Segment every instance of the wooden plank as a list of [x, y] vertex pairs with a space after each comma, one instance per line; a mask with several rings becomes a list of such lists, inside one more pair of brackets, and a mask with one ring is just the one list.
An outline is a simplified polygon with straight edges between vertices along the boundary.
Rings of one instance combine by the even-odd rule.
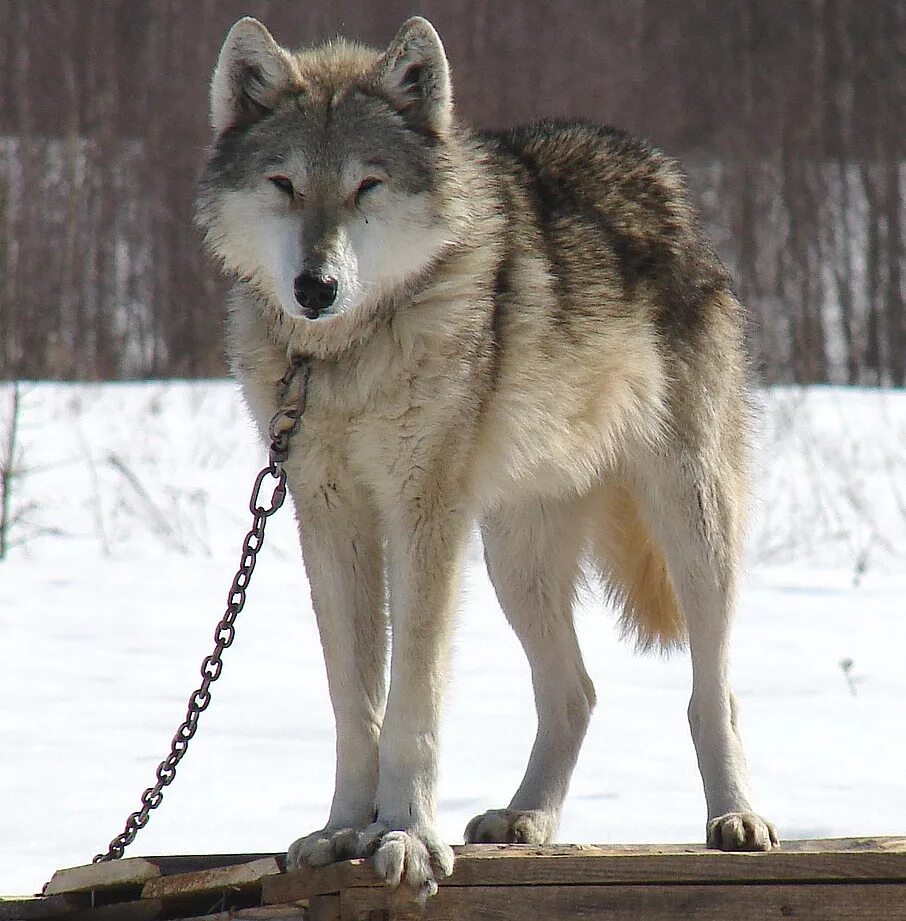
[[[298, 870], [262, 879], [262, 903], [267, 904], [279, 904], [296, 900], [309, 898], [314, 894], [329, 894], [339, 892], [343, 887], [339, 880], [342, 872], [334, 869], [342, 864], [334, 864], [316, 870], [308, 867]], [[319, 884], [313, 885], [315, 878]]]
[[147, 880], [163, 876], [194, 872], [243, 864], [266, 858], [276, 859], [281, 868], [285, 865], [285, 852], [271, 852], [269, 853], [195, 855], [167, 855], [129, 858], [62, 869], [56, 872], [42, 892], [47, 895], [69, 892], [97, 890], [133, 885], [143, 885]]
[[[906, 838], [881, 839], [835, 839], [785, 843], [782, 849], [769, 852], [720, 852], [697, 845], [638, 845], [542, 847], [519, 845], [472, 845], [453, 848], [458, 858], [452, 876], [439, 882], [441, 887], [547, 885], [562, 883], [590, 885], [747, 882], [830, 882], [848, 880], [906, 881]], [[359, 859], [274, 877], [263, 882], [263, 901], [275, 903], [353, 888], [377, 886], [379, 882], [368, 861]]]
[[[643, 843], [617, 844], [567, 844], [545, 845], [483, 844], [454, 846], [454, 851], [457, 855], [487, 858], [497, 856], [540, 854], [561, 856], [576, 855], [607, 856], [625, 855], [638, 856], [673, 854], [689, 854], [712, 855], [725, 853], [698, 843], [649, 844]], [[906, 837], [898, 836], [856, 837], [809, 839], [796, 839], [783, 841], [781, 847], [771, 852], [814, 853], [862, 852], [867, 851], [906, 852]]]
[[[313, 921], [306, 904], [302, 903], [293, 903], [284, 905], [264, 906], [235, 910], [231, 910], [228, 915], [229, 921]], [[175, 919], [175, 921], [217, 921], [222, 915], [208, 915]]]
[[141, 895], [143, 899], [155, 898], [176, 899], [208, 892], [239, 889], [259, 884], [263, 877], [280, 874], [280, 867], [275, 857], [268, 857], [237, 865], [157, 877], [144, 884]]
[[906, 921], [906, 888], [896, 884], [803, 884], [795, 885], [701, 885], [486, 887], [446, 887], [428, 901], [422, 914], [411, 907], [388, 910], [386, 889], [351, 888], [341, 894], [341, 921], [408, 921], [417, 917], [423, 921], [524, 921], [535, 918], [550, 921], [580, 918], [584, 921], [674, 921], [790, 921]]
[[70, 894], [46, 896], [30, 896], [19, 898], [10, 898], [0, 897], [0, 921], [27, 921], [56, 918], [65, 913], [71, 912], [84, 905], [88, 897]]
[[159, 900], [152, 900], [117, 902], [91, 906], [91, 898], [86, 894], [75, 895], [66, 894], [20, 900], [0, 899], [0, 921], [76, 921], [154, 921], [164, 916], [163, 903]]
[[341, 895], [324, 895], [315, 897], [311, 900], [310, 907], [310, 921], [342, 921], [341, 914]]
[[726, 853], [703, 855], [659, 855], [639, 856], [613, 855], [605, 857], [514, 856], [495, 860], [463, 858], [459, 861], [452, 876], [440, 884], [451, 886], [502, 885], [511, 886], [567, 883], [592, 885], [680, 883], [732, 883], [871, 881], [906, 881], [906, 854], [877, 852], [849, 853]]
[[144, 858], [159, 867], [162, 876], [171, 876], [175, 873], [194, 873], [199, 870], [213, 870], [219, 867], [232, 867], [239, 863], [250, 863], [254, 860], [263, 860], [267, 857], [274, 857], [282, 870], [286, 865], [286, 851], [268, 851], [258, 854], [166, 854], [156, 857]]
[[164, 916], [164, 904], [159, 900], [143, 900], [139, 901], [120, 902], [79, 910], [74, 913], [58, 916], [61, 921], [156, 921]]
[[237, 853], [194, 855], [165, 855], [145, 857], [148, 861], [158, 866], [164, 876], [180, 873], [187, 873], [248, 863], [267, 858], [274, 858], [283, 869], [285, 865], [286, 852], [261, 852], [259, 853]]
[[61, 893], [86, 891], [142, 885], [146, 881], [161, 875], [160, 867], [146, 858], [128, 858], [118, 860], [80, 866], [58, 870], [43, 889], [43, 895], [52, 895]]
[[[243, 919], [243, 921], [312, 921], [307, 905], [303, 903], [296, 903], [280, 906], [263, 906], [235, 911], [231, 914], [231, 919]], [[209, 916], [207, 921], [211, 921]]]

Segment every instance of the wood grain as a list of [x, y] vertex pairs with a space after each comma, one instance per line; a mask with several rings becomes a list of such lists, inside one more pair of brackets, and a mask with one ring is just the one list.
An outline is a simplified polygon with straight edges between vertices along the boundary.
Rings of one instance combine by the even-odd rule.
[[131, 858], [94, 864], [58, 870], [42, 890], [44, 895], [115, 888], [142, 884], [146, 881], [161, 875], [159, 866], [145, 858]]
[[163, 898], [172, 899], [207, 892], [238, 889], [257, 884], [265, 877], [278, 874], [280, 870], [278, 863], [272, 856], [233, 866], [204, 870], [192, 873], [183, 873], [157, 877], [148, 881], [143, 887], [142, 898]]
[[271, 853], [194, 855], [171, 855], [129, 858], [62, 869], [56, 872], [49, 883], [44, 887], [43, 894], [50, 895], [59, 893], [109, 889], [123, 886], [144, 884], [149, 879], [181, 873], [189, 873], [244, 864], [264, 858], [274, 858], [280, 867], [284, 866], [285, 852]]
[[405, 889], [392, 890], [380, 883], [367, 860], [358, 860], [286, 874], [282, 854], [135, 858], [59, 871], [45, 889], [47, 898], [0, 901], [0, 919], [60, 919], [64, 921], [149, 921], [162, 917], [198, 921], [215, 893], [222, 893], [232, 917], [246, 921], [557, 921], [639, 921], [718, 921], [796, 921], [906, 921], [906, 838], [851, 838], [788, 842], [779, 850], [766, 853], [723, 853], [695, 845], [590, 845], [554, 847], [483, 845], [458, 846], [456, 868], [422, 910]]
[[410, 909], [387, 910], [387, 896], [383, 890], [360, 888], [349, 889], [341, 895], [341, 921], [458, 921], [528, 921], [533, 918], [548, 921], [685, 921], [797, 921], [906, 921], [906, 900], [903, 886], [886, 884], [854, 884], [840, 885], [802, 884], [794, 885], [677, 885], [498, 887], [446, 887], [429, 900], [422, 915]]
[[176, 921], [219, 921], [223, 918], [227, 918], [231, 921], [312, 921], [312, 917], [309, 913], [307, 905], [302, 903], [293, 903], [284, 905], [264, 906], [234, 910], [226, 914], [205, 915], [188, 918], [180, 918]]
[[[441, 888], [464, 886], [512, 886], [570, 884], [579, 885], [763, 882], [906, 881], [906, 838], [851, 839], [787, 842], [781, 849], [765, 853], [720, 852], [697, 845], [640, 845], [544, 847], [509, 845], [473, 845], [454, 848], [458, 858], [452, 876], [439, 882]], [[361, 887], [374, 887], [380, 883], [367, 860], [352, 860], [318, 869], [285, 874], [263, 882], [263, 899], [268, 903]]]
[[66, 913], [71, 912], [84, 905], [87, 897], [69, 894], [46, 897], [38, 896], [30, 896], [19, 898], [10, 898], [0, 897], [0, 921], [28, 921], [54, 918]]
[[326, 895], [314, 897], [310, 903], [310, 921], [342, 921], [341, 914], [341, 895]]
[[164, 917], [164, 906], [160, 900], [154, 899], [109, 904], [93, 908], [82, 909], [74, 913], [57, 916], [66, 921], [155, 921]]

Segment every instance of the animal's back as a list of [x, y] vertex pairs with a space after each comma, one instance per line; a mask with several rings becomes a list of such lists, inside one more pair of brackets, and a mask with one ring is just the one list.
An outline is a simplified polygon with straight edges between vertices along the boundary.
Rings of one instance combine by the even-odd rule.
[[[665, 341], [699, 346], [698, 337], [715, 302], [730, 306], [730, 324], [741, 330], [742, 313], [732, 296], [726, 271], [705, 241], [682, 176], [673, 160], [643, 139], [619, 130], [583, 122], [539, 122], [481, 136], [489, 148], [504, 187], [510, 181], [527, 194], [534, 223], [556, 282], [562, 310], [585, 315], [603, 307], [593, 282], [603, 277], [617, 301], [603, 306], [612, 310], [648, 309]], [[593, 304], [586, 295], [592, 282]]]

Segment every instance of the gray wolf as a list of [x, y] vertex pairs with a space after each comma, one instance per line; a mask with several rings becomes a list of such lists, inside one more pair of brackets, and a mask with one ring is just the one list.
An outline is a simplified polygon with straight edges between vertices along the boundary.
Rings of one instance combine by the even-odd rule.
[[689, 645], [694, 670], [689, 719], [707, 802], [707, 844], [717, 848], [769, 850], [777, 834], [753, 809], [728, 672], [728, 634], [739, 575], [748, 488], [748, 419], [742, 312], [724, 270], [704, 240], [677, 167], [645, 142], [615, 130], [584, 124], [541, 123], [498, 133], [473, 132], [455, 120], [447, 58], [438, 35], [424, 18], [409, 19], [383, 53], [340, 40], [304, 52], [287, 52], [256, 20], [245, 18], [227, 36], [212, 80], [211, 111], [215, 140], [199, 191], [198, 217], [210, 248], [236, 282], [229, 299], [228, 340], [233, 367], [262, 432], [277, 407], [277, 383], [297, 355], [310, 361], [307, 412], [286, 464], [336, 718], [336, 787], [328, 821], [288, 849], [291, 867], [366, 854], [391, 886], [403, 881], [424, 897], [452, 867], [453, 853], [436, 833], [439, 722], [464, 552], [473, 522], [479, 521], [490, 579], [530, 662], [538, 715], [537, 735], [523, 780], [509, 804], [474, 817], [464, 833], [469, 842], [550, 842], [556, 834], [560, 812], [595, 701], [571, 619], [576, 585], [590, 567], [621, 611], [622, 626], [643, 647]]

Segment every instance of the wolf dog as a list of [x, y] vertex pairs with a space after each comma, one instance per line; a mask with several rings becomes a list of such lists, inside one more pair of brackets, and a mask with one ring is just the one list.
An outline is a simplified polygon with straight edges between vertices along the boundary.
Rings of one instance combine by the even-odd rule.
[[369, 855], [380, 877], [427, 896], [453, 867], [453, 853], [437, 832], [438, 730], [465, 549], [477, 521], [489, 573], [502, 609], [529, 658], [537, 713], [537, 734], [523, 780], [508, 805], [476, 816], [464, 830], [467, 842], [551, 842], [596, 698], [577, 643], [572, 614], [578, 582], [590, 569], [620, 611], [622, 626], [642, 647], [690, 646], [693, 678], [688, 716], [707, 802], [706, 844], [721, 849], [766, 850], [777, 844], [776, 831], [754, 811], [728, 674], [728, 635], [738, 582], [747, 504], [749, 452], [744, 317], [725, 270], [707, 244], [676, 164], [640, 138], [592, 124], [543, 122], [491, 134], [468, 129], [454, 116], [448, 60], [436, 30], [424, 18], [409, 18], [384, 52], [341, 40], [298, 52], [283, 49], [260, 22], [244, 17], [227, 33], [210, 88], [214, 143], [200, 185], [197, 215], [208, 245], [235, 282], [228, 303], [228, 350], [250, 411], [265, 434], [289, 364], [303, 359], [309, 369], [307, 407], [285, 464], [336, 718], [336, 787], [326, 826], [296, 841], [288, 850], [291, 867]]

